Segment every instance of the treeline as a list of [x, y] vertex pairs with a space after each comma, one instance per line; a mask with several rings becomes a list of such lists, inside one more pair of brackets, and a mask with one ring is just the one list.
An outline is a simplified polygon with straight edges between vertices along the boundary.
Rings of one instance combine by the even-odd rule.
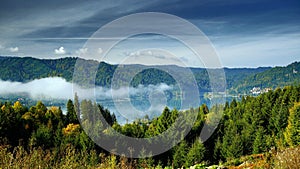
[[[102, 62], [71, 57], [56, 59], [40, 59], [28, 57], [21, 58], [19, 57], [0, 57], [0, 79], [10, 81], [27, 82], [36, 79], [51, 77], [61, 77], [65, 79], [69, 82], [73, 80], [73, 75], [75, 68], [78, 72], [87, 73], [85, 69], [93, 67], [97, 70], [96, 79], [93, 75], [90, 79], [84, 78], [83, 81], [91, 81], [95, 80], [95, 85], [109, 87], [111, 86], [111, 82], [118, 65], [113, 65]], [[223, 68], [226, 76], [227, 88], [237, 93], [243, 91], [248, 91], [254, 87], [261, 87], [261, 84], [268, 84], [267, 87], [292, 85], [294, 81], [300, 79], [299, 74], [292, 74], [293, 70], [300, 71], [300, 64], [296, 62], [286, 67], [278, 68], [272, 68], [268, 67], [256, 68]], [[200, 92], [211, 91], [209, 77], [206, 68], [185, 68], [173, 65], [155, 66], [133, 65], [126, 65], [126, 71], [119, 72], [119, 78], [128, 79], [132, 74], [139, 72], [131, 81], [132, 86], [155, 84], [165, 83], [169, 85], [177, 83], [169, 73], [172, 72], [177, 75], [179, 79], [185, 79], [187, 82], [195, 78]], [[190, 69], [194, 77], [181, 73], [184, 72], [189, 72]], [[77, 61], [84, 64], [79, 64], [77, 68], [75, 66]], [[85, 83], [78, 81], [80, 85]], [[140, 72], [141, 68], [146, 69]], [[244, 83], [246, 78], [248, 83]], [[290, 74], [289, 77], [285, 74]], [[282, 76], [284, 78], [278, 78]]]
[[214, 137], [211, 138], [214, 144], [213, 155], [214, 153], [213, 160], [224, 160], [232, 158], [236, 158], [245, 155], [261, 153], [271, 150], [273, 148], [277, 149], [288, 146], [296, 146], [300, 144], [299, 134], [300, 136], [300, 103], [299, 105], [300, 97], [300, 86], [295, 87], [286, 87], [282, 89], [279, 88], [274, 91], [262, 94], [257, 97], [243, 97], [240, 102], [233, 100], [230, 104], [226, 104], [224, 110], [224, 115], [219, 125]]
[[1, 67], [0, 70], [1, 72], [0, 79], [7, 81], [12, 81], [25, 82], [37, 79], [49, 77], [64, 77], [67, 81], [71, 81], [73, 76], [74, 66], [76, 62], [76, 58], [72, 58], [50, 59], [40, 59], [28, 57], [21, 58], [21, 57], [0, 57], [0, 63]]
[[282, 86], [287, 86], [299, 84], [300, 82], [300, 62], [295, 62], [287, 66], [280, 67], [278, 66], [268, 70], [254, 74], [250, 75], [246, 77], [234, 84], [234, 88], [237, 92], [241, 92], [245, 91], [248, 92], [254, 87], [266, 88], [270, 88], [274, 89], [279, 86], [284, 87]]
[[[191, 81], [195, 78], [200, 91], [203, 92], [211, 91], [210, 82], [207, 69], [203, 68], [185, 68], [174, 65], [153, 66], [137, 65], [122, 65], [121, 68], [127, 68], [115, 74], [115, 72], [119, 65], [112, 65], [104, 62], [100, 62], [92, 60], [86, 60], [74, 57], [55, 59], [40, 59], [28, 57], [21, 58], [19, 57], [0, 57], [0, 79], [11, 81], [25, 82], [37, 79], [49, 77], [61, 77], [69, 81], [74, 80], [73, 77], [74, 71], [87, 75], [91, 67], [94, 67], [94, 69], [97, 73], [88, 77], [84, 77], [78, 81], [75, 80], [78, 84], [85, 84], [85, 82], [94, 82], [95, 85], [106, 87], [110, 87], [114, 76], [118, 76], [118, 79], [126, 81], [133, 73], [140, 72], [131, 80], [130, 85], [135, 87], [142, 83], [144, 85], [165, 83], [169, 85], [177, 84], [175, 80], [169, 73], [172, 72], [175, 74], [177, 79], [185, 79], [186, 82]], [[300, 81], [300, 62], [295, 62], [289, 65], [281, 67], [239, 68], [223, 68], [226, 77], [227, 88], [231, 94], [249, 93], [253, 87], [270, 88], [275, 89], [276, 87], [280, 87], [298, 84]], [[193, 72], [192, 76], [182, 72], [189, 72], [189, 71]], [[212, 72], [219, 69], [210, 69]], [[75, 67], [76, 63], [80, 63]]]
[[[41, 101], [29, 108], [23, 106], [20, 102], [10, 103], [0, 103], [0, 138], [1, 142], [0, 167], [7, 165], [4, 158], [8, 158], [5, 154], [16, 156], [23, 154], [41, 153], [45, 156], [51, 155], [50, 161], [47, 165], [57, 166], [63, 163], [62, 159], [67, 161], [66, 156], [72, 156], [72, 163], [89, 167], [113, 166], [120, 168], [125, 165], [135, 168], [150, 168], [155, 166], [186, 167], [205, 162], [207, 164], [216, 164], [222, 161], [227, 161], [247, 155], [262, 153], [287, 147], [294, 147], [300, 145], [300, 86], [292, 86], [262, 94], [257, 97], [246, 96], [240, 101], [233, 100], [231, 103], [215, 106], [210, 109], [205, 105], [185, 111], [171, 110], [166, 107], [159, 117], [152, 119], [146, 117], [124, 125], [119, 125], [114, 115], [100, 105], [87, 100], [80, 101], [76, 95], [74, 101], [69, 100], [67, 104], [67, 113], [63, 114], [60, 108], [54, 107], [47, 108]], [[184, 140], [168, 151], [162, 154], [147, 158], [139, 159], [126, 158], [122, 156], [116, 156], [96, 145], [86, 133], [94, 133], [93, 139], [112, 134], [107, 129], [111, 126], [115, 131], [131, 137], [146, 138], [157, 136], [174, 125], [178, 125], [173, 134]], [[204, 125], [213, 126], [218, 119], [213, 115], [221, 112], [223, 114], [218, 126], [212, 136], [204, 144], [198, 139]], [[183, 116], [191, 120], [194, 115], [198, 115], [194, 124], [177, 122]], [[180, 134], [190, 126], [190, 132], [183, 138]], [[124, 144], [124, 151], [128, 150], [125, 141], [119, 140], [115, 144]], [[106, 119], [107, 123], [103, 123], [102, 118]], [[113, 149], [117, 145], [112, 145]]]

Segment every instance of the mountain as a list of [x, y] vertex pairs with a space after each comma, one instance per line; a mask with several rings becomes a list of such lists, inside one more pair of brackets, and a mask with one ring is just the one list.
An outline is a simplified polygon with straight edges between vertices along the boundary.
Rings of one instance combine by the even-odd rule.
[[76, 58], [72, 58], [50, 59], [40, 59], [28, 57], [0, 57], [0, 79], [5, 80], [22, 82], [26, 82], [31, 80], [43, 78], [48, 77], [53, 77], [55, 76], [62, 77], [69, 81], [72, 79], [73, 74], [74, 66], [76, 62]]
[[249, 91], [254, 87], [258, 87], [262, 89], [265, 88], [269, 88], [273, 89], [279, 87], [283, 87], [288, 85], [292, 85], [299, 84], [300, 82], [300, 62], [295, 62], [287, 66], [281, 67], [278, 66], [271, 69], [266, 70], [262, 72], [253, 74], [248, 76], [242, 80], [235, 84], [235, 90], [239, 92], [240, 91]]
[[271, 69], [271, 67], [259, 67], [257, 68], [224, 68], [224, 70], [226, 77], [227, 83], [227, 87], [228, 89], [235, 88], [238, 84], [243, 82], [246, 77], [257, 74], [257, 73], [261, 73], [263, 72]]
[[[0, 79], [12, 81], [25, 82], [37, 79], [56, 76], [64, 78], [68, 81], [72, 81], [75, 65], [78, 58], [71, 57], [56, 59], [40, 59], [29, 57], [0, 57]], [[226, 76], [227, 89], [232, 93], [249, 92], [253, 87], [268, 88], [275, 88], [300, 82], [300, 62], [295, 62], [285, 67], [281, 67], [237, 68], [223, 68]], [[164, 83], [169, 84], [175, 84], [176, 80], [167, 72], [172, 72], [181, 79], [187, 79], [192, 78], [191, 74], [183, 73], [190, 69], [194, 76], [200, 91], [205, 92], [210, 91], [209, 78], [206, 68], [185, 68], [173, 65], [157, 66], [131, 65], [121, 65], [127, 69], [126, 71], [118, 72], [118, 78], [125, 80], [136, 72], [138, 72], [131, 81], [131, 86], [136, 86], [140, 84], [146, 85]], [[95, 82], [96, 85], [109, 87], [114, 76], [116, 76], [115, 72], [119, 65], [113, 65], [103, 62], [99, 62], [90, 60], [85, 62], [87, 63], [86, 67], [95, 66], [99, 66], [96, 68], [97, 72]], [[85, 67], [80, 67], [79, 70], [85, 70]], [[91, 81], [93, 77], [92, 76], [86, 81]]]

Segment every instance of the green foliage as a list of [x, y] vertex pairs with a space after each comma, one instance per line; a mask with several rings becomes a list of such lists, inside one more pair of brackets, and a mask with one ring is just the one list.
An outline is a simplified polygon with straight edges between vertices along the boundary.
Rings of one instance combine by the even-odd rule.
[[203, 144], [200, 140], [196, 140], [193, 144], [192, 146], [189, 150], [186, 158], [185, 165], [186, 167], [193, 166], [193, 165], [201, 163], [204, 159], [205, 152], [205, 148]]
[[[209, 77], [206, 69], [202, 68], [189, 68], [192, 72], [194, 76], [192, 77], [181, 72], [186, 72], [186, 68], [175, 66], [154, 66], [132, 65], [121, 65], [126, 68], [126, 71], [122, 71], [118, 73], [114, 74], [118, 66], [119, 65], [111, 65], [106, 63], [89, 60], [85, 60], [84, 64], [76, 68], [81, 72], [87, 73], [85, 67], [94, 67], [97, 71], [95, 82], [96, 85], [110, 87], [113, 76], [117, 76], [119, 80], [119, 85], [126, 81], [131, 74], [143, 68], [143, 71], [134, 76], [130, 84], [132, 86], [155, 84], [165, 83], [169, 85], [173, 85], [176, 83], [173, 77], [166, 72], [173, 72], [178, 75], [180, 79], [186, 79], [187, 82], [194, 77], [201, 92], [211, 91], [209, 83]], [[73, 75], [76, 61], [83, 59], [74, 58], [74, 57], [55, 59], [40, 59], [28, 57], [21, 58], [19, 57], [0, 57], [1, 60], [0, 65], [0, 79], [5, 80], [22, 82], [26, 82], [31, 80], [49, 77], [61, 77], [71, 82]], [[245, 68], [234, 69], [224, 68], [226, 76], [227, 87], [232, 93], [239, 94], [244, 92], [248, 93], [253, 87], [270, 88], [282, 87], [288, 85], [293, 85], [299, 83], [300, 77], [300, 62], [296, 62], [284, 67], [278, 67], [272, 68], [268, 67], [255, 69]], [[93, 76], [89, 76], [82, 79], [77, 79], [79, 84], [87, 84], [93, 81]]]
[[176, 168], [181, 168], [185, 163], [187, 157], [188, 147], [186, 142], [184, 141], [181, 142], [181, 143], [173, 148], [174, 149], [173, 162], [173, 167]]
[[[86, 168], [90, 169], [95, 168], [113, 168], [112, 164], [108, 163], [103, 158], [105, 157], [98, 156], [95, 151], [81, 151], [77, 150], [72, 146], [68, 146], [64, 149], [58, 150], [44, 150], [41, 148], [34, 148], [27, 151], [22, 146], [18, 146], [12, 149], [14, 150], [12, 151], [9, 150], [10, 148], [6, 146], [0, 146], [0, 168], [56, 168], [60, 169], [73, 168]], [[114, 168], [120, 168], [118, 165]], [[101, 164], [100, 161], [104, 161]]]
[[53, 137], [52, 132], [53, 131], [46, 126], [42, 125], [36, 130], [38, 131], [34, 132], [33, 132], [31, 137], [29, 141], [29, 146], [32, 147], [42, 147], [46, 149], [52, 147], [52, 140], [51, 140]]
[[[243, 161], [239, 158], [254, 153], [262, 153], [288, 146], [294, 147], [299, 146], [300, 116], [300, 86], [290, 86], [253, 97], [243, 97], [241, 101], [235, 100], [225, 105], [216, 105], [209, 108], [205, 105], [185, 111], [171, 110], [167, 106], [159, 117], [152, 119], [146, 118], [122, 125], [118, 123], [114, 115], [100, 105], [87, 100], [80, 101], [76, 95], [73, 103], [70, 99], [67, 104], [67, 115], [63, 114], [59, 107], [46, 107], [41, 101], [29, 108], [23, 106], [20, 102], [0, 104], [0, 168], [6, 168], [10, 165], [14, 168], [33, 168], [38, 165], [44, 168], [64, 168], [73, 167], [77, 168], [83, 166], [87, 168], [123, 168], [129, 166], [129, 168], [148, 167], [188, 167], [193, 165], [203, 167], [204, 161], [211, 163], [227, 160], [229, 165], [238, 165]], [[160, 155], [149, 158], [139, 160], [111, 155], [110, 153], [97, 146], [86, 133], [92, 134], [96, 138], [104, 134], [110, 135], [112, 133], [110, 126], [118, 132], [131, 137], [142, 138], [155, 136], [169, 129], [174, 130], [172, 134], [178, 138], [183, 138], [181, 142], [170, 150]], [[216, 115], [221, 112], [223, 116], [219, 121], [219, 125], [207, 142], [200, 142], [199, 137], [204, 124], [215, 124], [218, 120]], [[184, 139], [181, 132], [186, 130], [185, 126], [190, 126], [191, 130]], [[197, 115], [195, 123], [190, 125], [192, 115]], [[186, 124], [181, 121], [183, 116], [189, 120]], [[81, 125], [77, 119], [76, 116], [81, 117]], [[119, 139], [117, 144], [126, 144]], [[103, 124], [102, 120], [106, 120], [108, 124]], [[281, 161], [277, 161], [278, 165], [283, 165]], [[12, 148], [5, 147], [8, 143]]]
[[111, 126], [115, 123], [117, 122], [116, 117], [114, 113], [112, 115], [108, 109], [104, 109], [104, 107], [98, 104], [98, 106], [97, 104], [99, 111], [100, 109], [100, 112], [107, 123]]
[[261, 126], [258, 130], [257, 130], [255, 139], [253, 143], [253, 153], [256, 154], [261, 153], [266, 151], [266, 140], [264, 136], [265, 135], [264, 130]]
[[290, 110], [290, 114], [288, 120], [288, 125], [284, 134], [285, 136], [286, 142], [291, 146], [295, 146], [300, 145], [300, 102], [296, 103], [295, 104]]
[[235, 84], [234, 85], [237, 92], [241, 93], [245, 92], [249, 92], [253, 87], [268, 88], [272, 88], [274, 89], [278, 87], [283, 87], [285, 86], [299, 84], [300, 80], [300, 62], [295, 62], [285, 67], [276, 67], [259, 73], [253, 74], [239, 81]]
[[154, 119], [153, 120], [151, 124], [150, 123], [149, 128], [146, 132], [146, 136], [149, 137], [151, 137], [157, 135], [158, 135], [163, 132], [167, 130], [175, 121], [178, 116], [178, 111], [175, 109], [171, 111], [170, 111], [169, 107], [168, 109], [166, 106], [162, 113], [158, 118]]
[[167, 73], [158, 69], [153, 68], [149, 68], [149, 69], [144, 70], [139, 73], [136, 75], [135, 76], [131, 82], [131, 85], [135, 87], [136, 87], [141, 84], [144, 85], [154, 84], [158, 84], [164, 82], [168, 84], [175, 84], [175, 80]]
[[147, 128], [144, 124], [136, 122], [129, 124], [125, 124], [122, 128], [122, 129], [121, 133], [127, 136], [139, 138], [144, 138], [145, 136], [145, 132]]
[[[273, 147], [279, 147], [283, 145], [282, 140], [284, 140], [283, 135], [283, 131], [287, 131], [285, 133], [286, 138], [290, 138], [297, 139], [297, 135], [300, 135], [293, 128], [298, 121], [299, 117], [293, 117], [294, 115], [291, 110], [298, 110], [295, 108], [290, 110], [290, 106], [293, 106], [293, 103], [299, 101], [300, 88], [298, 85], [293, 87], [286, 87], [282, 89], [277, 89], [263, 94], [256, 97], [246, 97], [240, 102], [233, 100], [229, 106], [224, 110], [224, 116], [221, 121], [222, 127], [217, 130], [218, 135], [215, 140], [214, 156], [220, 159], [228, 159], [237, 158], [243, 155], [248, 155], [252, 153], [261, 153], [269, 150]], [[293, 133], [294, 130], [294, 136], [287, 133]]]
[[67, 104], [67, 108], [66, 121], [68, 123], [77, 123], [77, 124], [79, 123], [76, 113], [75, 108], [73, 104], [72, 100], [68, 100]]
[[79, 99], [77, 93], [75, 93], [74, 100], [74, 110], [77, 116], [77, 119], [80, 120], [81, 118], [80, 114], [81, 114], [80, 110], [80, 106]]

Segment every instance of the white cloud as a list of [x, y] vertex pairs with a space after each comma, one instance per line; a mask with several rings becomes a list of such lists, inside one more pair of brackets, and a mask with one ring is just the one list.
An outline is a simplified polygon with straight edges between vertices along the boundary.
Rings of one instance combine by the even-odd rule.
[[55, 55], [56, 54], [60, 54], [61, 55], [66, 54], [66, 52], [64, 48], [65, 47], [60, 46], [62, 47], [58, 47], [60, 48], [54, 50]]
[[232, 37], [228, 36], [221, 37], [221, 40], [226, 39], [231, 39], [231, 41], [225, 44], [218, 43], [217, 42], [215, 46], [221, 61], [225, 66], [230, 67], [247, 67], [270, 66], [283, 66], [291, 63], [296, 60], [299, 60], [300, 56], [299, 55], [300, 51], [299, 46], [299, 42], [300, 38], [299, 34], [294, 34], [292, 35], [278, 35], [274, 36], [270, 35], [252, 36], [239, 37], [233, 36]]
[[11, 52], [18, 52], [19, 50], [19, 48], [17, 47], [10, 47], [8, 50]]
[[100, 54], [104, 53], [103, 52], [102, 48], [98, 48], [98, 53]]
[[148, 53], [148, 55], [153, 55], [153, 54], [151, 50], [149, 50]]
[[[173, 86], [169, 86], [165, 84], [151, 85], [146, 86], [140, 85], [137, 87], [121, 87], [117, 89], [106, 88], [99, 86], [95, 86], [95, 88], [83, 88], [75, 84], [68, 82], [64, 79], [60, 77], [51, 77], [47, 78], [38, 79], [25, 83], [18, 82], [4, 81], [0, 79], [0, 95], [5, 96], [12, 94], [22, 94], [27, 93], [30, 98], [37, 100], [62, 99], [73, 99], [75, 91], [77, 93], [80, 99], [93, 99], [96, 97], [100, 103], [104, 103], [102, 105], [108, 108], [113, 112], [120, 114], [130, 121], [138, 118], [142, 118], [148, 113], [150, 117], [154, 117], [160, 114], [166, 105], [167, 103], [167, 98], [163, 91], [172, 90]], [[136, 111], [131, 111], [132, 107], [130, 103], [132, 98], [136, 98], [135, 96], [144, 97], [142, 98], [148, 99], [150, 103], [150, 107], [140, 107], [140, 109], [144, 111], [139, 111], [138, 116]], [[111, 106], [110, 102], [113, 102], [115, 106]], [[134, 96], [129, 98], [128, 96]]]
[[1, 45], [0, 44], [0, 49], [4, 49], [5, 47]]
[[129, 53], [129, 56], [140, 56], [141, 55], [140, 51], [135, 51], [137, 52], [133, 52]]
[[123, 87], [116, 89], [105, 88], [100, 86], [96, 86], [95, 88], [86, 88], [84, 89], [77, 85], [66, 81], [66, 80], [60, 77], [51, 77], [47, 78], [37, 79], [26, 83], [6, 81], [2, 81], [0, 78], [0, 94], [3, 95], [17, 93], [27, 93], [33, 98], [37, 99], [41, 99], [49, 97], [49, 98], [68, 99], [73, 98], [73, 92], [75, 91], [79, 93], [85, 95], [80, 95], [80, 98], [84, 98], [91, 99], [96, 95], [97, 98], [108, 99], [112, 97], [120, 99], [121, 98], [128, 98], [128, 93], [131, 95], [139, 95], [143, 93], [164, 92], [162, 91], [172, 90], [174, 86], [169, 86], [163, 83], [158, 85], [147, 85], [149, 86], [140, 85], [136, 88], [132, 87]]
[[19, 93], [27, 93], [33, 98], [42, 98], [46, 96], [54, 98], [72, 98], [72, 84], [65, 81], [64, 79], [60, 78], [46, 78], [42, 79], [34, 80], [33, 81], [26, 83], [16, 82], [4, 81], [0, 80], [0, 94], [5, 95], [6, 94]]
[[79, 49], [75, 52], [78, 56], [79, 55], [86, 54], [88, 52], [88, 48], [81, 48]]

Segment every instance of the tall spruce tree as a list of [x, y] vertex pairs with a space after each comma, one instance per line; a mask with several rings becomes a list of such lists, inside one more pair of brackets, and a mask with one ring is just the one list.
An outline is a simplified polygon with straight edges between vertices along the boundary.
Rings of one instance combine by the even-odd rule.
[[288, 120], [288, 125], [284, 134], [286, 141], [290, 146], [295, 146], [300, 145], [300, 110], [300, 102], [296, 103], [295, 103], [293, 107], [289, 110], [290, 114]]
[[79, 122], [76, 114], [74, 105], [72, 100], [69, 99], [67, 103], [67, 109], [66, 120], [68, 124], [71, 123], [73, 123], [78, 124]]

